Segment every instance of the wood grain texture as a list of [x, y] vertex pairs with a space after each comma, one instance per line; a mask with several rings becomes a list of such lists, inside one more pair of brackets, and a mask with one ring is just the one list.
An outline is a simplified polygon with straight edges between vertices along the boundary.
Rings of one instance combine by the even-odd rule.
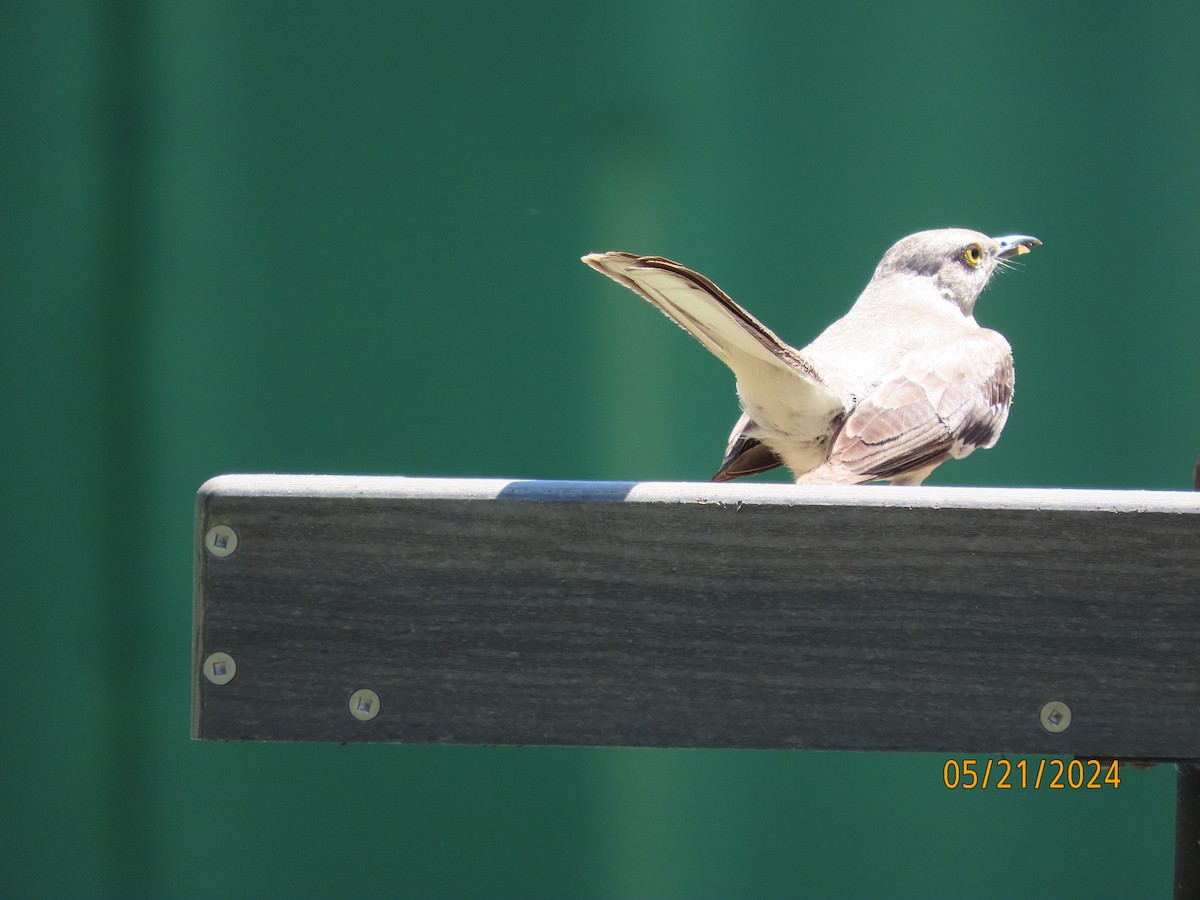
[[[839, 749], [1200, 758], [1200, 496], [1176, 493], [916, 488], [809, 488], [783, 485], [539, 482], [311, 476], [222, 476], [202, 486], [197, 502], [194, 735], [204, 739]], [[205, 553], [203, 535], [214, 524], [227, 524], [238, 534], [238, 551], [222, 560]], [[383, 711], [372, 721], [358, 722], [346, 711], [349, 694], [364, 686], [380, 694]], [[1039, 709], [1051, 698], [1069, 703], [1074, 718], [1067, 732], [1049, 735], [1039, 724]], [[238, 675], [223, 687], [204, 680], [200, 664], [214, 650], [233, 655]]]

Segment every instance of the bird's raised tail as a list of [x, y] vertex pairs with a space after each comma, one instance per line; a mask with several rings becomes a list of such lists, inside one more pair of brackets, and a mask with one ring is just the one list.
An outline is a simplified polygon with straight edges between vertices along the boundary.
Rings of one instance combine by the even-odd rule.
[[[809, 458], [813, 451], [803, 440], [810, 432], [813, 440], [826, 436], [830, 420], [844, 411], [843, 401], [828, 387], [810, 362], [705, 277], [673, 261], [659, 257], [643, 257], [623, 252], [609, 252], [582, 256], [582, 261], [643, 297], [699, 341], [734, 372], [745, 414], [735, 429], [721, 467], [714, 480], [727, 480], [785, 464], [803, 471], [818, 462]], [[801, 449], [793, 456], [773, 448], [776, 436], [786, 436]]]
[[818, 378], [807, 361], [707, 278], [673, 261], [659, 257], [641, 257], [625, 252], [611, 251], [583, 256], [582, 261], [643, 297], [699, 341], [738, 375], [741, 362], [752, 360], [768, 365], [790, 367], [819, 383]]

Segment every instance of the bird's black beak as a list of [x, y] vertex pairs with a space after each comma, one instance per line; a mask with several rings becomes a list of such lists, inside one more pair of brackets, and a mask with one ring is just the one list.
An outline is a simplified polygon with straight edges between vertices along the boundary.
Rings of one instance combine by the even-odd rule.
[[1000, 259], [1009, 259], [1015, 256], [1030, 252], [1033, 247], [1038, 246], [1043, 242], [1034, 237], [1025, 235], [1012, 235], [1003, 237], [995, 238], [998, 246], [996, 257]]

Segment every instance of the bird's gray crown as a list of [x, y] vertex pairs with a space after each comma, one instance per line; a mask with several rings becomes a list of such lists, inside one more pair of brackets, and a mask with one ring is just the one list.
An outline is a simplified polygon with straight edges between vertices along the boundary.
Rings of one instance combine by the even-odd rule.
[[989, 258], [993, 255], [995, 242], [983, 233], [967, 229], [948, 228], [918, 232], [908, 236], [895, 243], [884, 255], [877, 269], [878, 274], [901, 272], [925, 275], [936, 275], [946, 263], [959, 260], [966, 249], [977, 243]]

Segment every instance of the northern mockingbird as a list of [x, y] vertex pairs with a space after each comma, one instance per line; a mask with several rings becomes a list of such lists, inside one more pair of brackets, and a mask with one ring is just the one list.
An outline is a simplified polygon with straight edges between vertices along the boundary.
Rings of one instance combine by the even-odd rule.
[[733, 371], [743, 414], [733, 429], [723, 462], [712, 480], [723, 481], [787, 465], [801, 484], [856, 484], [880, 480], [902, 485], [918, 485], [944, 460], [965, 457], [978, 447], [994, 447], [1007, 418], [1015, 384], [1011, 348], [1001, 334], [978, 326], [972, 311], [989, 278], [1010, 259], [1041, 243], [1025, 234], [994, 238], [965, 228], [919, 232], [899, 241], [885, 253], [872, 278], [848, 313], [800, 351], [788, 345], [705, 277], [667, 259], [612, 252], [583, 256], [582, 261], [645, 298], [698, 340]]

